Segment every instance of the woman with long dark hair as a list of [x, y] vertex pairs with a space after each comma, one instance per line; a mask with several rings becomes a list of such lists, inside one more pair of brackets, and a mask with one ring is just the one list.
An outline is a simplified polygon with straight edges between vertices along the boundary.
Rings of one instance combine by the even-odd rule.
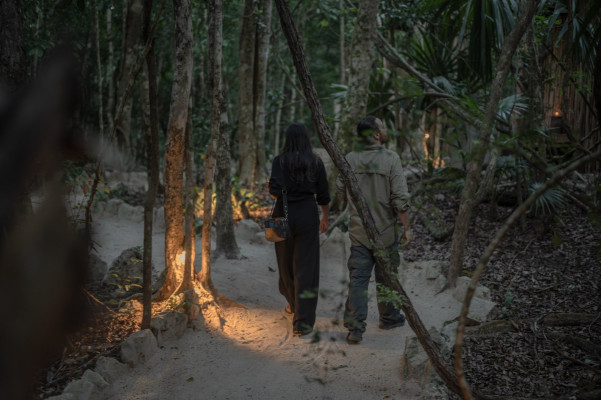
[[[295, 336], [305, 335], [312, 332], [315, 321], [319, 284], [319, 232], [324, 232], [328, 229], [329, 194], [327, 177], [322, 160], [313, 153], [306, 127], [299, 123], [293, 123], [286, 129], [284, 149], [273, 161], [269, 189], [270, 194], [277, 199], [274, 211], [274, 216], [283, 216], [282, 193], [286, 189], [288, 208], [288, 217], [292, 235], [286, 240], [275, 243], [276, 256], [279, 270], [279, 291], [289, 301], [285, 311], [294, 315], [292, 329]], [[317, 205], [321, 206], [322, 213], [321, 221], [319, 218]]]

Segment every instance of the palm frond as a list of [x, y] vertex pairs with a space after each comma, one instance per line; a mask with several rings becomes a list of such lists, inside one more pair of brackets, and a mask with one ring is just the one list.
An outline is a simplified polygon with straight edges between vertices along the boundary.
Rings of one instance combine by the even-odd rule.
[[[564, 191], [559, 188], [550, 188], [541, 195], [535, 202], [530, 211], [536, 216], [551, 215], [555, 215], [562, 209], [566, 207], [568, 203]], [[538, 182], [530, 185], [529, 188], [529, 193], [532, 194], [541, 187], [543, 183]]]

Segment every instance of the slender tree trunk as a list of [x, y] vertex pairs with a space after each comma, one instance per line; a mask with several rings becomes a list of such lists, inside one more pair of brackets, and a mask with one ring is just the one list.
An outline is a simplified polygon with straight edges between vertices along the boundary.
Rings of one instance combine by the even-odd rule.
[[356, 124], [366, 113], [369, 86], [371, 70], [373, 64], [377, 24], [377, 15], [379, 2], [371, 0], [361, 0], [358, 7], [356, 24], [351, 46], [350, 73], [348, 77], [348, 86], [341, 125], [342, 133], [342, 147], [345, 152], [350, 151]]
[[193, 288], [193, 282], [195, 274], [194, 268], [195, 252], [195, 218], [194, 214], [195, 204], [194, 183], [195, 185], [194, 160], [194, 147], [192, 117], [192, 100], [190, 105], [188, 113], [187, 123], [185, 137], [186, 135], [185, 166], [185, 200], [184, 205], [185, 209], [184, 224], [184, 247], [185, 257], [183, 281], [178, 290], [179, 293]]
[[499, 102], [503, 93], [503, 87], [510, 68], [513, 56], [534, 15], [539, 1], [535, 0], [530, 0], [516, 24], [504, 41], [496, 68], [496, 74], [491, 85], [488, 104], [484, 116], [484, 125], [478, 137], [478, 141], [473, 150], [473, 158], [470, 162], [463, 190], [458, 214], [456, 220], [452, 243], [448, 276], [448, 286], [454, 287], [459, 274], [463, 266], [464, 253], [468, 230], [474, 205], [475, 194], [480, 177], [482, 165], [487, 151], [490, 146]]
[[245, 0], [239, 44], [238, 95], [238, 138], [239, 158], [238, 173], [241, 182], [247, 185], [253, 185], [256, 174], [255, 172], [256, 160], [256, 138], [254, 137], [253, 108], [253, 90], [255, 35], [255, 28], [254, 24], [255, 12], [254, 0]]
[[149, 329], [152, 316], [152, 242], [154, 207], [158, 190], [159, 176], [159, 137], [158, 104], [157, 71], [154, 50], [154, 38], [150, 39], [150, 26], [153, 0], [145, 0], [144, 13], [144, 42], [152, 41], [146, 57], [148, 97], [148, 123], [147, 154], [148, 190], [144, 205], [144, 242], [143, 265], [143, 313], [141, 329]]
[[[114, 83], [114, 40], [112, 30], [112, 12], [111, 7], [107, 7], [106, 22], [107, 35], [108, 55], [106, 69], [107, 73], [106, 73], [108, 88], [107, 96], [106, 113], [108, 128], [108, 132], [113, 132], [114, 128], [114, 118], [113, 114], [114, 110], [114, 98], [115, 94]], [[145, 7], [149, 6], [146, 2]], [[150, 27], [146, 28], [150, 30]]]
[[[331, 134], [325, 119], [322, 108], [308, 69], [303, 49], [300, 45], [297, 33], [285, 0], [276, 0], [276, 5], [278, 10], [283, 31], [286, 36], [295, 65], [311, 111], [313, 122], [321, 141], [339, 170], [343, 181], [350, 194], [351, 199], [357, 207], [359, 214], [368, 237], [375, 243], [375, 249], [384, 248], [377, 232], [373, 218], [362, 194], [356, 178], [351, 168]], [[448, 387], [456, 393], [461, 393], [454, 373], [444, 361], [439, 351], [412, 305], [408, 297], [399, 282], [397, 277], [392, 277], [389, 272], [389, 260], [381, 257], [387, 252], [374, 251], [377, 261], [384, 271], [385, 283], [398, 292], [403, 300], [402, 308], [412, 329], [416, 334], [422, 346], [427, 353], [434, 367]]]
[[184, 206], [182, 197], [185, 149], [185, 133], [188, 116], [189, 102], [193, 77], [193, 39], [190, 4], [190, 0], [173, 0], [176, 38], [175, 61], [169, 123], [167, 133], [165, 183], [165, 257], [166, 275], [164, 284], [156, 295], [158, 300], [167, 299], [178, 290], [183, 278], [184, 269], [183, 248], [184, 241], [183, 222], [183, 212]]
[[211, 134], [205, 157], [205, 174], [202, 192], [203, 198], [202, 256], [202, 266], [198, 276], [201, 285], [211, 293], [215, 290], [211, 277], [211, 249], [212, 207], [213, 181], [215, 176], [216, 154], [217, 141], [220, 135], [220, 124], [221, 110], [220, 105], [223, 101], [221, 89], [222, 39], [222, 5], [221, 0], [210, 0], [209, 4], [210, 10], [209, 41], [209, 59], [213, 61], [209, 68], [209, 85], [211, 97]]
[[[138, 55], [138, 49], [141, 37], [141, 31], [143, 24], [143, 7], [142, 0], [132, 0], [127, 8], [125, 29], [124, 36], [124, 45], [117, 96], [120, 99], [124, 98], [131, 75], [135, 67]], [[123, 111], [115, 122], [117, 129], [117, 139], [123, 145], [126, 152], [131, 154], [131, 138], [130, 134], [131, 118], [131, 114], [133, 103], [133, 96], [127, 96], [123, 102]]]
[[266, 127], [265, 118], [266, 89], [267, 83], [267, 71], [269, 55], [271, 28], [272, 4], [272, 0], [261, 0], [260, 6], [261, 23], [257, 24], [256, 35], [256, 51], [255, 55], [256, 59], [255, 84], [254, 94], [255, 94], [253, 109], [254, 117], [254, 122], [253, 126], [256, 140], [256, 175], [254, 180], [260, 178], [267, 173], [266, 169], [265, 136]]
[[102, 62], [100, 52], [100, 34], [99, 29], [100, 29], [98, 8], [97, 1], [94, 1], [94, 25], [95, 35], [96, 57], [97, 63], [98, 85], [98, 109], [99, 123], [100, 135], [104, 136], [104, 121], [103, 98], [103, 81]]
[[276, 114], [274, 128], [274, 139], [273, 154], [278, 154], [280, 150], [280, 140], [282, 133], [281, 120], [284, 104], [284, 98], [285, 100], [284, 92], [286, 76], [283, 72], [282, 77], [278, 92], [280, 97]]

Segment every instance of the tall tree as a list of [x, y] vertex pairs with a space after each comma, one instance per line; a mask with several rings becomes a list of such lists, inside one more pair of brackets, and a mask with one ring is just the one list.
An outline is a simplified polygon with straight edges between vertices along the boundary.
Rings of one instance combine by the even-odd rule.
[[264, 171], [266, 158], [265, 149], [265, 110], [267, 70], [271, 29], [272, 0], [263, 0], [257, 1], [247, 0], [245, 4], [240, 35], [239, 60], [239, 68], [238, 72], [239, 82], [238, 98], [239, 136], [239, 166], [238, 171], [241, 181], [254, 189], [254, 184]]
[[182, 197], [185, 149], [185, 132], [187, 124], [192, 81], [193, 59], [193, 37], [190, 4], [190, 0], [173, 0], [175, 25], [174, 33], [176, 40], [174, 69], [166, 148], [165, 191], [165, 267], [166, 271], [165, 282], [156, 295], [157, 300], [167, 299], [178, 290], [183, 278], [184, 254], [183, 210], [184, 206]]
[[131, 0], [128, 4], [125, 18], [124, 19], [124, 31], [122, 57], [120, 71], [117, 94], [119, 104], [124, 97], [122, 109], [123, 110], [115, 123], [117, 139], [125, 148], [128, 153], [131, 151], [131, 138], [130, 134], [133, 100], [133, 96], [125, 96], [130, 79], [130, 77], [135, 68], [138, 55], [138, 49], [142, 35], [143, 19], [143, 0]]
[[144, 9], [144, 26], [143, 37], [145, 42], [150, 46], [146, 58], [146, 82], [144, 86], [148, 88], [146, 101], [148, 105], [147, 154], [148, 190], [144, 205], [144, 240], [143, 267], [143, 313], [141, 327], [145, 329], [149, 328], [152, 315], [152, 242], [154, 207], [158, 190], [159, 176], [159, 137], [158, 104], [157, 71], [154, 47], [154, 37], [150, 37], [150, 25], [153, 0], [145, 0]]
[[209, 83], [211, 103], [211, 134], [205, 157], [205, 174], [203, 188], [203, 216], [202, 239], [202, 266], [198, 276], [202, 287], [211, 292], [215, 291], [211, 276], [211, 253], [210, 249], [211, 239], [211, 230], [213, 218], [212, 213], [212, 205], [213, 183], [216, 165], [216, 149], [221, 127], [221, 106], [224, 101], [223, 94], [221, 90], [222, 56], [222, 23], [223, 13], [221, 0], [210, 0], [209, 5], [210, 9], [209, 42], [209, 58], [212, 62], [209, 67]]
[[260, 16], [260, 21], [256, 26], [256, 41], [254, 81], [253, 120], [253, 128], [256, 139], [256, 171], [258, 176], [264, 171], [266, 163], [265, 138], [266, 125], [265, 120], [267, 76], [267, 70], [269, 55], [271, 27], [272, 5], [272, 0], [261, 0], [259, 6], [258, 13]]
[[248, 185], [252, 185], [255, 177], [256, 157], [256, 139], [254, 135], [253, 124], [253, 88], [254, 76], [255, 26], [254, 22], [255, 14], [255, 4], [254, 0], [245, 0], [240, 33], [239, 48], [238, 85], [238, 99], [237, 103], [238, 125], [238, 143], [239, 155], [238, 174], [241, 181]]
[[368, 0], [360, 0], [358, 8], [354, 32], [350, 46], [350, 69], [348, 77], [348, 88], [344, 106], [341, 128], [342, 132], [342, 145], [343, 151], [350, 151], [355, 125], [358, 119], [365, 115], [367, 107], [368, 93], [371, 72], [374, 59], [374, 55], [377, 26], [378, 1]]

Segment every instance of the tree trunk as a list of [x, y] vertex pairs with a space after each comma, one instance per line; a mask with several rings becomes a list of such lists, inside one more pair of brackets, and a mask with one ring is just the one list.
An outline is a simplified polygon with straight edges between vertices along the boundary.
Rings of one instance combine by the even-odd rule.
[[276, 92], [280, 94], [280, 98], [278, 104], [273, 131], [274, 139], [274, 145], [272, 151], [273, 154], [279, 154], [280, 150], [280, 139], [282, 135], [281, 120], [284, 104], [284, 98], [285, 100], [284, 91], [286, 78], [286, 74], [282, 73], [282, 77], [279, 88], [280, 89]]
[[[138, 47], [140, 43], [143, 23], [143, 7], [142, 0], [132, 0], [129, 4], [125, 19], [126, 20], [123, 45], [124, 45], [117, 96], [120, 99], [124, 98], [131, 74], [135, 67], [138, 54]], [[127, 96], [123, 102], [123, 110], [121, 114], [115, 122], [117, 130], [117, 138], [119, 143], [124, 146], [125, 151], [129, 154], [131, 153], [131, 139], [130, 134], [131, 118], [131, 114], [133, 103], [133, 96]]]
[[[23, 40], [23, 34], [20, 11], [17, 0], [2, 0], [0, 3], [0, 88], [7, 89], [9, 93], [14, 92], [17, 87], [25, 82], [25, 78]], [[0, 105], [9, 99], [0, 98]]]
[[360, 0], [358, 8], [354, 34], [351, 44], [350, 71], [348, 78], [348, 87], [341, 124], [342, 134], [342, 148], [345, 153], [351, 149], [356, 124], [360, 118], [364, 117], [366, 112], [371, 69], [373, 64], [377, 25], [377, 15], [379, 2], [371, 0]]
[[[108, 50], [108, 55], [106, 69], [106, 75], [108, 87], [107, 97], [106, 112], [108, 127], [108, 132], [113, 132], [114, 128], [114, 114], [113, 116], [114, 108], [114, 67], [114, 40], [112, 30], [112, 12], [111, 7], [107, 7], [106, 23]], [[151, 6], [151, 4], [145, 3], [145, 7]], [[145, 25], [145, 29], [150, 29], [150, 27]], [[143, 24], [146, 24], [146, 20]], [[147, 24], [150, 24], [149, 20]]]
[[96, 0], [94, 3], [94, 23], [95, 37], [96, 55], [97, 65], [98, 87], [98, 107], [99, 125], [100, 135], [103, 136], [104, 134], [104, 121], [103, 98], [103, 81], [102, 62], [100, 52], [100, 35], [99, 28], [100, 30], [99, 20], [98, 5]]
[[184, 223], [184, 249], [185, 255], [183, 280], [177, 293], [180, 293], [193, 288], [193, 284], [195, 273], [194, 267], [195, 253], [195, 218], [194, 214], [196, 197], [194, 191], [195, 182], [194, 163], [194, 147], [192, 117], [192, 102], [190, 100], [185, 137], [186, 137], [185, 164], [185, 199], [184, 206], [185, 210]]
[[144, 38], [145, 42], [152, 40], [146, 58], [146, 73], [148, 92], [148, 105], [147, 154], [148, 190], [144, 205], [144, 242], [143, 265], [143, 312], [141, 329], [149, 329], [152, 316], [152, 242], [154, 207], [158, 190], [159, 176], [159, 155], [158, 104], [157, 71], [154, 50], [154, 38], [150, 38], [150, 26], [153, 0], [145, 0], [144, 11]]
[[202, 266], [198, 276], [200, 282], [204, 289], [213, 293], [215, 289], [211, 277], [211, 249], [212, 207], [213, 181], [215, 176], [216, 154], [216, 147], [220, 131], [221, 104], [223, 100], [221, 89], [222, 43], [222, 5], [221, 0], [211, 0], [209, 3], [210, 11], [209, 36], [209, 59], [213, 61], [209, 68], [209, 85], [211, 97], [211, 134], [205, 157], [205, 174], [202, 192], [203, 196], [202, 254]]
[[255, 177], [256, 155], [256, 140], [254, 136], [253, 111], [253, 89], [255, 37], [255, 28], [254, 23], [255, 13], [254, 0], [245, 0], [245, 6], [243, 12], [239, 46], [238, 91], [238, 136], [239, 158], [238, 173], [241, 183], [248, 185], [253, 185]]
[[532, 19], [539, 1], [535, 0], [530, 0], [516, 24], [504, 41], [496, 68], [496, 75], [492, 82], [488, 102], [483, 121], [483, 126], [473, 150], [473, 157], [469, 165], [453, 235], [448, 276], [448, 286], [454, 287], [459, 274], [463, 266], [463, 262], [466, 239], [473, 209], [476, 190], [479, 182], [482, 165], [487, 151], [490, 146], [499, 102], [503, 93], [503, 86], [510, 68], [513, 56]]
[[158, 300], [166, 299], [176, 292], [183, 279], [184, 260], [182, 258], [184, 250], [183, 213], [184, 206], [182, 197], [185, 149], [185, 133], [188, 116], [189, 102], [191, 90], [193, 66], [193, 39], [190, 4], [190, 0], [173, 0], [175, 25], [174, 35], [176, 39], [175, 60], [169, 122], [167, 131], [165, 185], [165, 259], [166, 275], [164, 284], [156, 295]]
[[[355, 204], [368, 236], [376, 245], [376, 249], [382, 249], [383, 245], [375, 227], [374, 220], [362, 195], [356, 178], [336, 142], [332, 137], [324, 116], [322, 108], [308, 69], [303, 49], [300, 45], [297, 33], [285, 0], [276, 0], [276, 5], [278, 10], [283, 31], [286, 36], [295, 65], [312, 114], [313, 123], [322, 143], [328, 152], [336, 166], [340, 171], [341, 177], [350, 195], [351, 199]], [[379, 256], [387, 252], [373, 251], [377, 255], [376, 260], [383, 269], [386, 283], [399, 293], [404, 300], [402, 308], [405, 313], [410, 326], [416, 334], [422, 346], [427, 353], [437, 372], [450, 389], [457, 393], [461, 393], [454, 372], [445, 363], [439, 351], [412, 305], [408, 297], [398, 281], [397, 277], [392, 277], [388, 272], [389, 260]]]
[[256, 62], [254, 95], [255, 95], [253, 108], [254, 120], [253, 128], [256, 141], [256, 175], [254, 181], [267, 174], [266, 168], [265, 137], [266, 126], [265, 119], [265, 106], [267, 79], [267, 70], [269, 55], [271, 28], [272, 4], [272, 0], [260, 0], [259, 13], [261, 16], [261, 23], [257, 24], [256, 35], [256, 41], [257, 45], [255, 54]]

